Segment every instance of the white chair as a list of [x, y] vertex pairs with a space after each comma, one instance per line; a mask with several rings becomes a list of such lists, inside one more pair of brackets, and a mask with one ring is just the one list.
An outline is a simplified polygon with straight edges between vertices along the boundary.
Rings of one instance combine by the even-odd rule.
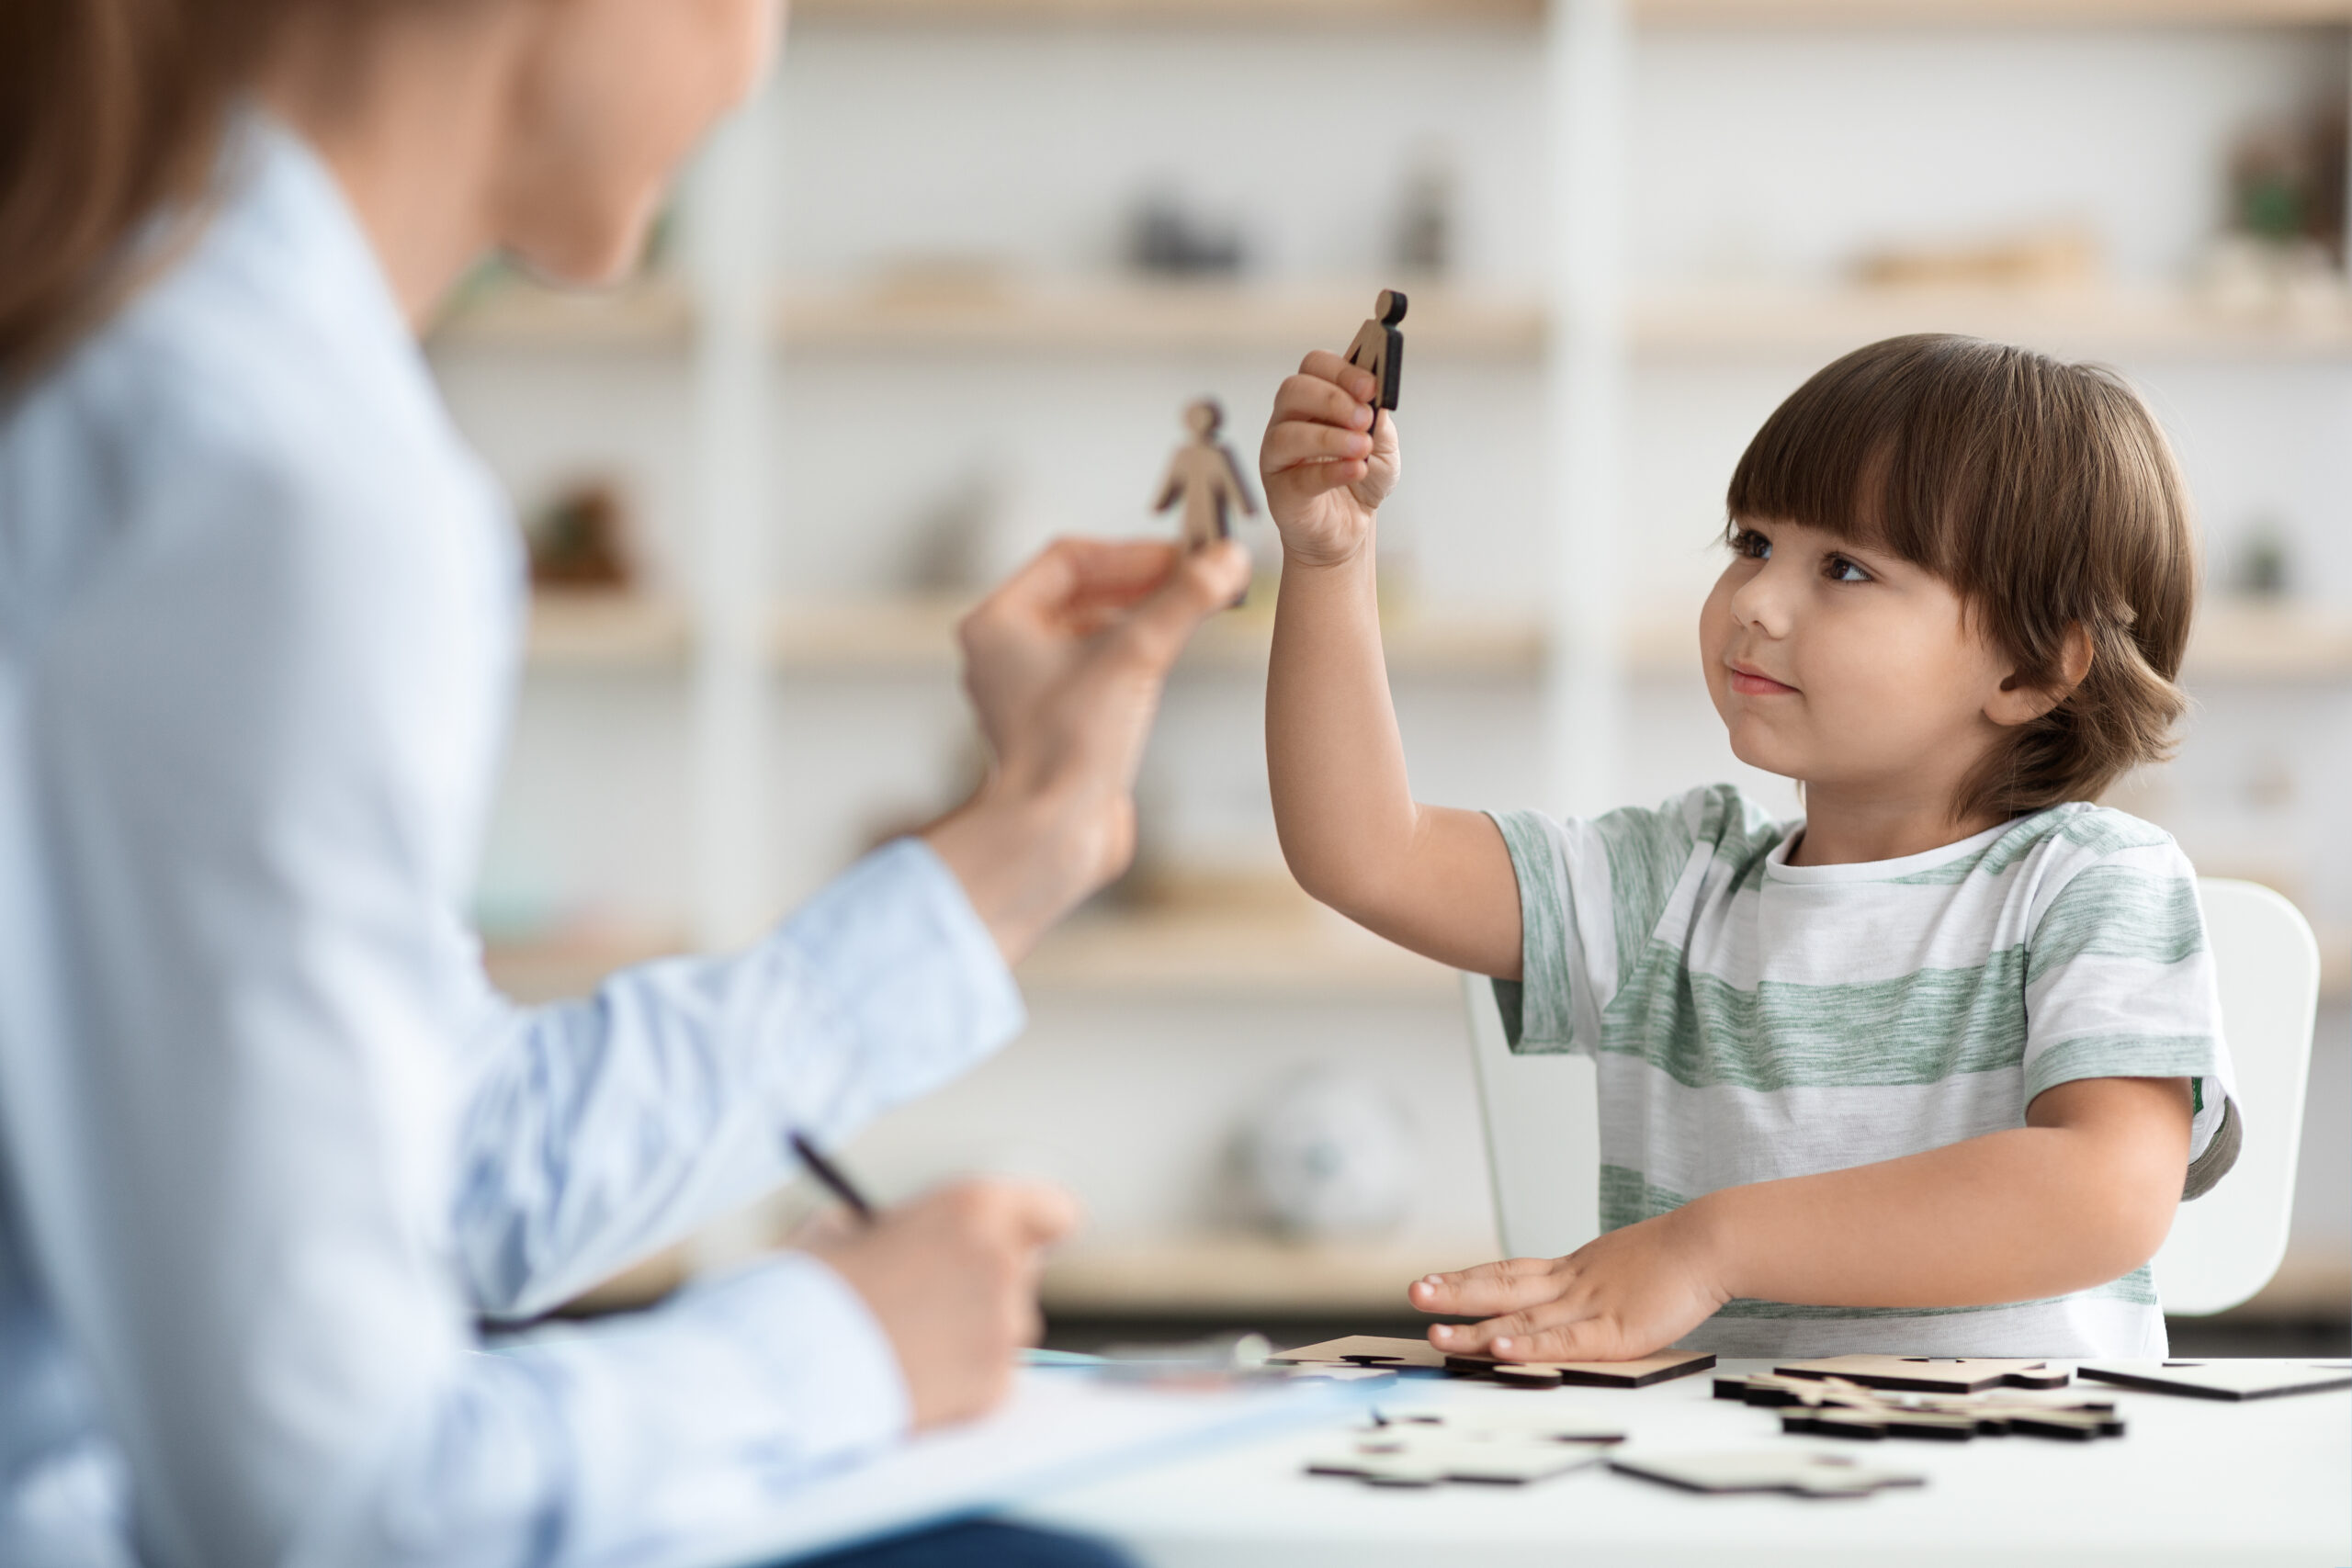
[[[2234, 1065], [2245, 1137], [2236, 1165], [2213, 1191], [2182, 1207], [2153, 1266], [2159, 1295], [2168, 1314], [2202, 1316], [2248, 1300], [2268, 1281], [2285, 1254], [2320, 974], [2316, 940], [2299, 909], [2272, 889], [2246, 882], [2205, 877], [2199, 887], [2217, 969], [2224, 1031]], [[1500, 1239], [1509, 1256], [1560, 1256], [1593, 1238], [1598, 1232], [1599, 1149], [1595, 1067], [1582, 1055], [1512, 1054], [1508, 1048], [1489, 980], [1465, 974], [1463, 983]]]

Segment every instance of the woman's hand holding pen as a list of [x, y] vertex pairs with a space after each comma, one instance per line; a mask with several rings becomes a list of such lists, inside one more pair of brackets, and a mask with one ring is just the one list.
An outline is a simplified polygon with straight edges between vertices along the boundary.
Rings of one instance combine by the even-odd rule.
[[968, 615], [960, 628], [967, 691], [993, 757], [989, 774], [972, 799], [925, 830], [925, 839], [956, 875], [1009, 961], [1018, 960], [1057, 919], [1125, 868], [1135, 851], [1133, 784], [1168, 671], [1202, 619], [1231, 604], [1249, 581], [1248, 556], [1230, 541], [1189, 553], [1165, 542], [1064, 539], [1026, 565]]
[[1311, 353], [1280, 389], [1261, 450], [1261, 468], [1271, 515], [1282, 533], [1287, 561], [1316, 567], [1340, 565], [1359, 558], [1372, 536], [1374, 515], [1401, 476], [1401, 454], [1393, 414], [1382, 415], [1369, 401], [1377, 389], [1373, 375], [1329, 352]]
[[972, 1179], [944, 1186], [878, 1214], [871, 1224], [842, 1235], [804, 1244], [857, 1292], [887, 1334], [901, 1367], [916, 1429], [972, 1418], [994, 1407], [1009, 1391], [1017, 1351], [1038, 1338], [1037, 1281], [1046, 1249], [1074, 1229], [1080, 1218], [1075, 1200], [1051, 1186], [999, 1179]]

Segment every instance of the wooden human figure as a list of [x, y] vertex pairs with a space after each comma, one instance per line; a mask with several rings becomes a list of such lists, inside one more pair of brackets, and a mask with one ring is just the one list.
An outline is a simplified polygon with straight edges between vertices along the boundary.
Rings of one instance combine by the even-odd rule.
[[1397, 407], [1404, 344], [1402, 335], [1396, 328], [1407, 313], [1408, 300], [1402, 290], [1382, 289], [1376, 299], [1374, 316], [1363, 322], [1345, 355], [1348, 363], [1366, 369], [1375, 378], [1376, 390], [1373, 400], [1375, 408], [1393, 411]]
[[1237, 503], [1245, 514], [1255, 515], [1258, 505], [1229, 448], [1216, 440], [1224, 418], [1220, 404], [1211, 398], [1192, 402], [1183, 416], [1193, 437], [1173, 453], [1153, 509], [1163, 513], [1182, 502], [1182, 538], [1186, 548], [1196, 550], [1230, 536], [1229, 509]]

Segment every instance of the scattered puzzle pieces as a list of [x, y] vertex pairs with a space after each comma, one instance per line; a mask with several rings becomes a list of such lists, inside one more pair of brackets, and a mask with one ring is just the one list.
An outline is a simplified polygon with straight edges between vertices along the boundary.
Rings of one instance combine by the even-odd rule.
[[1426, 1340], [1364, 1336], [1350, 1336], [1274, 1354], [1269, 1358], [1270, 1364], [1285, 1365], [1322, 1364], [1386, 1368], [1392, 1370], [1407, 1367], [1442, 1371], [1447, 1358]]
[[2083, 1441], [2122, 1435], [2125, 1428], [2112, 1401], [2069, 1392], [1999, 1389], [1973, 1393], [1941, 1394], [1866, 1388], [1850, 1381], [1758, 1374], [1716, 1379], [1714, 1397], [1783, 1409], [1782, 1431], [1872, 1440], [1894, 1437], [1963, 1442], [1978, 1436], [2025, 1435]]
[[1457, 1377], [1474, 1377], [1514, 1386], [1548, 1388], [1565, 1386], [1634, 1388], [1696, 1373], [1713, 1367], [1716, 1359], [1712, 1353], [1670, 1351], [1645, 1359], [1618, 1362], [1507, 1362], [1487, 1357], [1445, 1354], [1423, 1340], [1363, 1336], [1352, 1336], [1277, 1353], [1269, 1359], [1271, 1364], [1292, 1366], [1349, 1366], [1442, 1371]]
[[1773, 1369], [1782, 1377], [1823, 1379], [1835, 1378], [1870, 1388], [1946, 1393], [1974, 1393], [1998, 1386], [2035, 1389], [2063, 1388], [2070, 1382], [2067, 1371], [2041, 1359], [1903, 1357], [1881, 1355], [1846, 1355], [1791, 1363]]
[[1529, 1420], [1492, 1412], [1434, 1411], [1412, 1413], [1375, 1413], [1374, 1425], [1353, 1434], [1346, 1446], [1311, 1457], [1305, 1467], [1309, 1473], [1351, 1477], [1374, 1486], [1423, 1487], [1444, 1483], [1524, 1484], [1596, 1464], [1603, 1449], [1624, 1440], [1622, 1426], [1570, 1416]]
[[1717, 1360], [1713, 1353], [1670, 1351], [1646, 1358], [1627, 1361], [1510, 1362], [1481, 1356], [1447, 1355], [1442, 1359], [1447, 1370], [1458, 1375], [1476, 1376], [1514, 1386], [1539, 1387], [1570, 1386], [1634, 1388], [1690, 1375], [1713, 1368]]
[[1866, 1495], [1884, 1488], [1924, 1485], [1927, 1477], [1917, 1472], [1866, 1467], [1842, 1456], [1793, 1448], [1788, 1449], [1613, 1458], [1612, 1470], [1701, 1493], [1783, 1492], [1809, 1497], [1850, 1497]]
[[2085, 1362], [2078, 1369], [2082, 1376], [2136, 1390], [2227, 1401], [2239, 1401], [2352, 1387], [2352, 1364], [2344, 1361], [2320, 1362], [2266, 1359]]

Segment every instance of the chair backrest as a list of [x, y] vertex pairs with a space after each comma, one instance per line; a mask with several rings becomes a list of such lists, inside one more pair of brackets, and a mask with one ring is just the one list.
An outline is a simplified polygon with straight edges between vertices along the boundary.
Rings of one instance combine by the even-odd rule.
[[2247, 1301], [2271, 1280], [2286, 1252], [2319, 984], [2320, 956], [2312, 930], [2294, 905], [2272, 889], [2249, 882], [2205, 877], [2199, 889], [2216, 967], [2224, 1032], [2236, 1079], [2235, 1099], [2244, 1120], [2244, 1143], [2234, 1168], [2211, 1192], [2182, 1206], [2153, 1267], [2158, 1295], [2167, 1314], [2203, 1316]]
[[[2299, 910], [2278, 893], [2252, 883], [2201, 878], [2199, 891], [2217, 969], [2224, 1029], [2233, 1060], [2245, 1139], [2235, 1168], [2210, 1194], [2182, 1206], [2154, 1268], [2166, 1312], [2193, 1316], [2218, 1312], [2246, 1300], [2267, 1283], [2285, 1253], [2320, 973], [2316, 942]], [[1582, 1056], [1510, 1053], [1488, 979], [1463, 976], [1472, 1056], [1487, 1137], [1489, 1167], [1501, 1243], [1512, 1256], [1560, 1256], [1597, 1235], [1599, 1176], [1598, 1097], [1593, 1064]]]

